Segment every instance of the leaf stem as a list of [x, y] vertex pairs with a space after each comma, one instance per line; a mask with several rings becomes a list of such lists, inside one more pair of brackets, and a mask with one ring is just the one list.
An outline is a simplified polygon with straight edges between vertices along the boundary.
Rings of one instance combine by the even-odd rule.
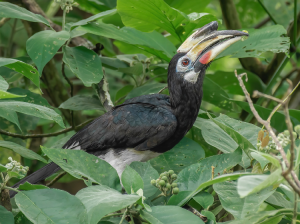
[[66, 12], [66, 6], [64, 6], [63, 14], [62, 23], [62, 30], [64, 31], [65, 30], [65, 26]]
[[124, 212], [122, 217], [119, 223], [119, 224], [123, 224], [122, 223], [124, 220], [128, 211], [128, 208], [126, 208], [125, 212]]
[[4, 189], [12, 190], [13, 191], [20, 192], [20, 191], [14, 188], [9, 187], [5, 186], [4, 185]]
[[162, 193], [158, 195], [158, 196], [151, 200], [151, 202], [152, 202], [157, 199], [163, 196], [166, 196]]
[[111, 216], [116, 216], [123, 215], [123, 213], [112, 213], [114, 214], [109, 214], [103, 217], [102, 219], [104, 218], [113, 217]]
[[274, 23], [276, 26], [277, 24], [277, 23], [273, 16], [271, 14], [265, 6], [261, 1], [262, 0], [258, 0], [258, 1], [264, 10], [269, 16]]

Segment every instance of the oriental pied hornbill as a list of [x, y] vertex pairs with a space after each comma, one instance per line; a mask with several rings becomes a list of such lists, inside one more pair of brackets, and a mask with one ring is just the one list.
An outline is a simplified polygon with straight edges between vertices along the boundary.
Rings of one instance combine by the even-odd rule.
[[[179, 48], [176, 55], [172, 59], [169, 65], [168, 72], [168, 85], [170, 96], [159, 94], [146, 95], [130, 99], [101, 116], [92, 122], [76, 134], [65, 144], [63, 148], [78, 150], [83, 150], [100, 158], [111, 164], [117, 171], [120, 176], [125, 167], [134, 161], [146, 161], [163, 153], [173, 148], [185, 135], [193, 125], [197, 117], [202, 98], [202, 85], [206, 70], [213, 59], [229, 46], [236, 42], [248, 34], [243, 32], [231, 30], [217, 31], [218, 26], [218, 22], [211, 22], [193, 33]], [[59, 170], [59, 166], [52, 162], [44, 167], [23, 179], [12, 187], [16, 187], [27, 181], [33, 184], [38, 182], [46, 178]], [[12, 197], [15, 193], [10, 192]]]

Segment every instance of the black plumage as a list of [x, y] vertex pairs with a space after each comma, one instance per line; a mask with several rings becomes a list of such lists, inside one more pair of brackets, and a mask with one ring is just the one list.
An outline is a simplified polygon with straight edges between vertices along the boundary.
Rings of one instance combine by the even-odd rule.
[[[215, 41], [211, 43], [209, 35], [213, 33], [213, 41], [217, 35], [217, 23], [213, 22], [196, 31], [182, 46], [185, 48], [189, 47], [189, 40], [193, 45], [188, 49], [180, 48], [169, 64], [168, 73], [168, 86], [170, 96], [159, 94], [146, 95], [127, 100], [121, 105], [115, 107], [110, 111], [99, 117], [77, 133], [65, 144], [63, 148], [78, 150], [83, 150], [105, 160], [115, 167], [120, 176], [125, 166], [134, 161], [145, 161], [171, 149], [181, 140], [193, 125], [197, 117], [200, 108], [203, 91], [202, 86], [206, 70], [213, 58], [210, 59], [215, 46], [223, 46], [224, 40], [219, 44]], [[13, 187], [16, 187], [25, 182], [36, 183], [44, 179], [60, 169], [56, 164], [51, 163], [22, 180]], [[202, 41], [206, 39], [210, 41], [208, 46], [203, 49], [193, 48], [197, 40]], [[246, 34], [235, 30], [235, 34], [231, 37], [241, 36]], [[11, 192], [12, 197], [15, 192]]]

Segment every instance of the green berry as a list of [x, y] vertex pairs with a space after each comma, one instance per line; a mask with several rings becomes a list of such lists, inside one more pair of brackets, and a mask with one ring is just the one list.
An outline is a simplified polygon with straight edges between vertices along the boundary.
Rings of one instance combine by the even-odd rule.
[[159, 183], [160, 186], [165, 186], [166, 184], [164, 180], [160, 180]]
[[166, 176], [167, 175], [165, 171], [164, 173], [162, 173], [161, 172], [160, 177]]
[[293, 134], [293, 138], [296, 139], [297, 137], [297, 133], [295, 132], [291, 133]]
[[167, 189], [171, 189], [171, 185], [168, 183], [167, 182], [166, 187]]
[[290, 135], [289, 130], [285, 130], [283, 134], [287, 137], [291, 136]]
[[294, 127], [295, 132], [299, 134], [297, 135], [300, 135], [300, 125], [298, 125]]
[[174, 173], [174, 171], [172, 170], [170, 170], [168, 171], [169, 175], [175, 174]]
[[172, 193], [174, 194], [178, 194], [179, 192], [179, 188], [175, 187], [174, 189], [173, 187]]
[[165, 181], [168, 181], [168, 178], [166, 176], [162, 176], [161, 179]]
[[177, 183], [172, 183], [172, 187], [175, 188], [178, 186]]
[[176, 174], [172, 174], [171, 177], [171, 178], [175, 180], [176, 178], [177, 180], [177, 175]]
[[156, 180], [152, 179], [151, 181], [151, 185], [156, 186]]

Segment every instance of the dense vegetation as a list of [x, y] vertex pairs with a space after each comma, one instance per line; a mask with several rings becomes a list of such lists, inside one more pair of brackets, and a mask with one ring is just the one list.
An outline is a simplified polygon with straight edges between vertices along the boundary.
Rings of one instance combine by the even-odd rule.
[[[93, 224], [130, 223], [172, 224], [181, 223], [260, 223], [269, 224], [300, 223], [300, 184], [299, 180], [300, 148], [300, 90], [299, 51], [300, 15], [297, 9], [297, 0], [78, 0], [14, 0], [8, 1], [0, 0], [0, 200], [0, 223], [39, 223], [89, 223]], [[233, 29], [246, 30], [250, 37], [235, 44], [222, 53], [208, 69], [203, 88], [204, 94], [200, 112], [194, 126], [177, 146], [162, 155], [147, 162], [135, 162], [126, 168], [121, 178], [126, 194], [122, 190], [117, 171], [107, 163], [82, 151], [61, 149], [65, 142], [77, 131], [92, 120], [128, 99], [141, 95], [161, 92], [168, 95], [166, 87], [168, 63], [182, 42], [196, 29], [214, 20], [219, 22], [219, 29]], [[9, 186], [51, 161], [57, 163], [64, 171], [51, 177], [39, 185], [24, 184], [14, 190], [19, 192], [13, 199], [8, 199]]]

